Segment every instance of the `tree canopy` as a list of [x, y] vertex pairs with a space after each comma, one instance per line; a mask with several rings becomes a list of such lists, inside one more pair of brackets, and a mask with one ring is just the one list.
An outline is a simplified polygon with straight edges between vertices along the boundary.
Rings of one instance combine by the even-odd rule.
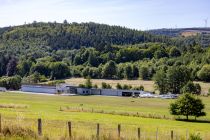
[[207, 114], [204, 111], [205, 106], [202, 102], [202, 100], [196, 97], [191, 94], [187, 93], [184, 94], [180, 97], [175, 102], [170, 104], [170, 113], [173, 115], [181, 115], [186, 116], [187, 121], [189, 118], [189, 116], [194, 116], [195, 118], [198, 117], [204, 116]]

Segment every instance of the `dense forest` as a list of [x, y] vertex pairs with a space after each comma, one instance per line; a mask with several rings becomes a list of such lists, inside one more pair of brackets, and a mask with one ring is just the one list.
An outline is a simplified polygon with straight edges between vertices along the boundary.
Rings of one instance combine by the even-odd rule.
[[[33, 23], [20, 26], [0, 28], [0, 77], [0, 86], [6, 84], [8, 80], [13, 81], [13, 80], [20, 81], [24, 83], [34, 83], [43, 82], [49, 80], [60, 79], [70, 77], [85, 77], [96, 78], [119, 79], [136, 79], [140, 78], [145, 80], [158, 79], [158, 77], [170, 79], [176, 81], [183, 81], [182, 87], [188, 83], [186, 82], [195, 80], [210, 81], [210, 48], [201, 46], [199, 40], [200, 36], [199, 35], [192, 37], [174, 37], [155, 35], [150, 33], [117, 26], [111, 26], [102, 24], [90, 23], [69, 23], [65, 21], [62, 23], [43, 23], [33, 22]], [[175, 86], [168, 83], [168, 87]], [[181, 93], [175, 89], [176, 90], [171, 92]], [[162, 92], [166, 92], [164, 88]], [[182, 75], [180, 77], [175, 75]]]

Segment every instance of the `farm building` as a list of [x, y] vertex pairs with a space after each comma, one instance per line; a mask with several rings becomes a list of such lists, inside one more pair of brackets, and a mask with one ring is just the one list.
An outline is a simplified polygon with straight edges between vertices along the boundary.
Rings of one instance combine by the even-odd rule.
[[53, 94], [57, 93], [56, 86], [52, 86], [42, 85], [38, 85], [34, 84], [26, 85], [25, 84], [21, 86], [21, 91], [25, 92], [29, 92], [42, 93], [46, 93]]
[[59, 84], [55, 86], [39, 85], [23, 85], [21, 86], [21, 90], [25, 92], [45, 93], [53, 94], [60, 93], [68, 95], [69, 94], [87, 95], [96, 95], [113, 96], [138, 96], [142, 94], [150, 94], [152, 93], [143, 91], [135, 90], [129, 90], [111, 89], [100, 89], [90, 88], [92, 89], [77, 87], [67, 84]]
[[136, 90], [126, 90], [110, 89], [96, 89], [92, 88], [94, 89], [81, 88], [77, 88], [77, 94], [82, 95], [97, 95], [112, 96], [136, 96], [142, 94], [151, 93], [149, 92], [142, 91]]
[[68, 94], [66, 93], [75, 94], [77, 93], [77, 87], [67, 84], [60, 84], [56, 85], [57, 94], [58, 93], [63, 93], [66, 94], [64, 93]]

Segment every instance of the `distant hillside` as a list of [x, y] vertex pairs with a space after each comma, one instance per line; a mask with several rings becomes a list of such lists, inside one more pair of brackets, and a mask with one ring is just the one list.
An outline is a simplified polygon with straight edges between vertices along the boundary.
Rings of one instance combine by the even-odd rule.
[[200, 34], [203, 33], [210, 33], [210, 28], [182, 28], [172, 29], [162, 28], [164, 29], [159, 29], [149, 30], [149, 34], [150, 33], [158, 35], [164, 35], [172, 37], [177, 37], [183, 35], [184, 33], [191, 32], [193, 36], [194, 35], [198, 33]]
[[182, 40], [180, 44], [185, 43], [191, 46], [192, 42], [197, 42], [195, 43], [199, 44], [204, 47], [208, 47], [210, 44], [210, 28], [178, 28], [176, 29], [160, 29], [152, 30], [148, 31], [149, 33], [157, 35], [161, 35], [176, 38], [178, 38]]

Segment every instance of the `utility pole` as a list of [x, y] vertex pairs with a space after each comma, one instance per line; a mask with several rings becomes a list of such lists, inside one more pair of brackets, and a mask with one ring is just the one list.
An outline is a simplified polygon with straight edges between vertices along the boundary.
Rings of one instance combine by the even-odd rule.
[[206, 18], [205, 20], [204, 18], [205, 28], [208, 26], [208, 18]]

